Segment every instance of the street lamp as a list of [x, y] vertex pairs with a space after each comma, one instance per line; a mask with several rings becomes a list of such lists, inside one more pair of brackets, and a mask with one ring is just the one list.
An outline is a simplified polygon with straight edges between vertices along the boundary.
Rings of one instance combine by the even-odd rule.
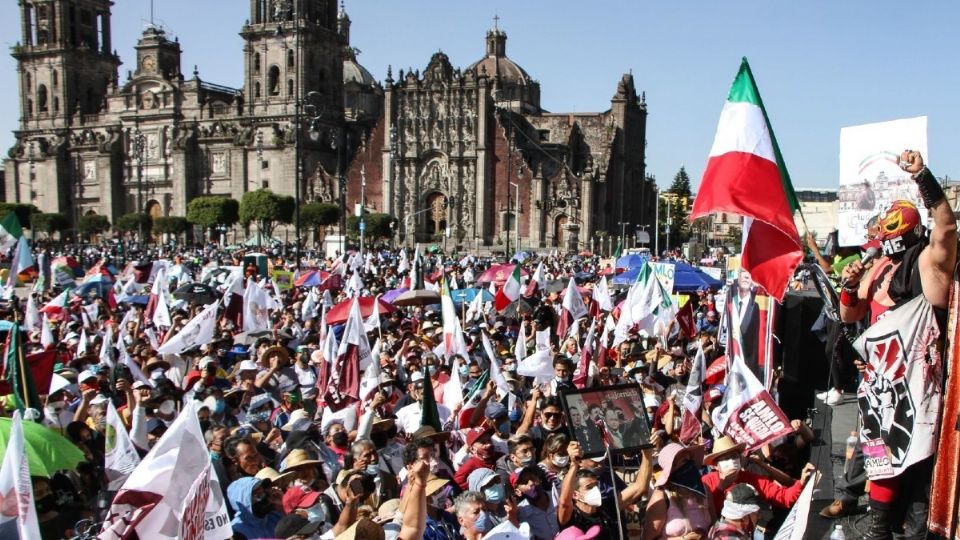
[[262, 173], [263, 167], [264, 144], [262, 131], [258, 129], [255, 138], [255, 147], [258, 163], [258, 189], [263, 187]]
[[[139, 129], [139, 127], [135, 127], [132, 136], [131, 144], [132, 142], [131, 154], [135, 161], [137, 169], [137, 214], [141, 213], [143, 208], [143, 167], [145, 146], [146, 144], [145, 136]], [[141, 243], [144, 243], [143, 223], [142, 216], [138, 216], [138, 238]]]
[[[516, 207], [517, 211], [513, 213], [513, 219], [516, 232], [516, 248], [519, 253], [520, 249], [520, 241], [519, 222], [518, 217], [520, 205], [519, 188], [519, 183], [509, 182], [509, 185], [514, 189], [515, 193]], [[508, 252], [508, 258], [511, 254]], [[508, 202], [509, 200], [509, 192], [508, 194]], [[509, 213], [509, 207], [508, 210]], [[509, 230], [508, 233], [509, 236]]]
[[620, 225], [621, 229], [620, 241], [619, 242], [621, 249], [621, 253], [625, 248], [625, 228], [631, 224], [628, 222], [618, 222], [618, 225]]

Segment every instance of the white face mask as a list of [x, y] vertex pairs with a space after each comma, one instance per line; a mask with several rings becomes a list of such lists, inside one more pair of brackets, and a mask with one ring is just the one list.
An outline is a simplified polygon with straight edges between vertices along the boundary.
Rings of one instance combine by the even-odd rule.
[[326, 521], [326, 515], [325, 510], [321, 502], [318, 501], [317, 503], [310, 507], [306, 509], [307, 514], [310, 521]]
[[742, 468], [741, 461], [739, 457], [734, 457], [721, 460], [717, 462], [718, 469], [721, 473], [726, 474], [731, 472], [738, 471]]
[[594, 486], [594, 487], [587, 491], [581, 499], [583, 503], [593, 507], [597, 507], [601, 506], [602, 502], [602, 498], [600, 490], [598, 486]]
[[561, 468], [565, 468], [569, 464], [570, 460], [569, 456], [554, 456], [552, 459], [552, 463], [557, 467]]
[[175, 406], [173, 400], [164, 400], [158, 408], [158, 412], [161, 414], [167, 415], [171, 414], [175, 412]]

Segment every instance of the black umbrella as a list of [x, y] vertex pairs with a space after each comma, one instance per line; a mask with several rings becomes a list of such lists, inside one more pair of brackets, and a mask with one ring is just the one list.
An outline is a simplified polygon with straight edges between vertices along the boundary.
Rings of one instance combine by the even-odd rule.
[[219, 296], [209, 285], [194, 282], [183, 285], [176, 289], [173, 294], [174, 298], [185, 301], [192, 304], [199, 304], [206, 305], [215, 302]]
[[527, 300], [521, 298], [506, 307], [501, 314], [507, 318], [518, 319], [522, 318], [523, 314], [533, 314], [533, 308]]

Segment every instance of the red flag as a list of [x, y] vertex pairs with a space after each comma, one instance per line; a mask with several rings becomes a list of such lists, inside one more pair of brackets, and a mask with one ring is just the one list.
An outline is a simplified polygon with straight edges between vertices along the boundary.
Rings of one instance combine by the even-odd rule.
[[722, 383], [725, 377], [726, 371], [726, 356], [720, 356], [713, 361], [707, 368], [704, 378], [704, 383], [707, 385], [713, 385]]
[[364, 322], [360, 312], [359, 301], [354, 299], [346, 324], [342, 339], [339, 345], [336, 362], [331, 370], [324, 398], [327, 405], [336, 410], [359, 400], [360, 370], [360, 364], [370, 360], [371, 353], [364, 326]]
[[701, 184], [690, 216], [691, 220], [719, 212], [736, 214], [744, 217], [742, 267], [751, 273], [755, 282], [763, 287], [770, 295], [782, 300], [786, 292], [788, 282], [804, 254], [792, 215], [799, 205], [778, 145], [748, 64], [744, 58], [725, 104]]
[[696, 336], [696, 329], [694, 321], [694, 314], [691, 301], [688, 301], [683, 308], [681, 308], [676, 317], [680, 330], [683, 336], [692, 339]]
[[149, 280], [152, 273], [153, 265], [152, 261], [144, 264], [133, 267], [133, 271], [134, 277], [135, 282], [141, 284], [147, 284]]
[[[37, 393], [41, 395], [49, 393], [50, 384], [54, 366], [57, 360], [57, 350], [52, 348], [44, 351], [31, 354], [25, 356]], [[12, 393], [12, 389], [8, 382], [0, 379], [0, 394], [6, 395]]]
[[576, 387], [581, 389], [585, 387], [588, 380], [590, 360], [592, 356], [593, 346], [593, 339], [597, 320], [593, 319], [585, 341], [580, 352], [578, 365], [573, 376], [573, 383]]

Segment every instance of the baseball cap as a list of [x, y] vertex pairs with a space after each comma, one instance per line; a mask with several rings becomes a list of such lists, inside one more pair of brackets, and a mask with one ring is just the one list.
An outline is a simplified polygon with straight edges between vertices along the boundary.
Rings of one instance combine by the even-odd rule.
[[274, 536], [278, 538], [288, 538], [294, 536], [310, 536], [320, 528], [322, 521], [312, 521], [295, 512], [282, 517], [275, 527], [274, 532]]

